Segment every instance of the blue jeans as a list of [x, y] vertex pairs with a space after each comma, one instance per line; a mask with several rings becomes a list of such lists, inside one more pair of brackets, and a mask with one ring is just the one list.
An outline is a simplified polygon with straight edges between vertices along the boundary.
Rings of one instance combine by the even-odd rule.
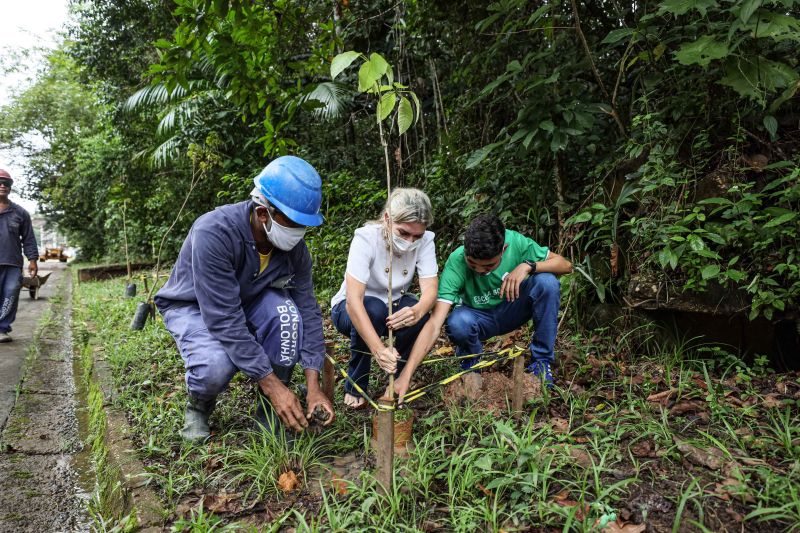
[[[477, 309], [462, 305], [456, 306], [446, 321], [446, 330], [449, 337], [456, 346], [456, 355], [480, 354], [483, 350], [482, 341], [492, 337], [510, 332], [520, 327], [533, 318], [535, 329], [530, 345], [532, 361], [554, 362], [554, 345], [557, 331], [560, 300], [560, 283], [555, 275], [548, 273], [540, 273], [527, 278], [520, 286], [520, 297], [512, 302], [505, 301], [492, 309]], [[477, 362], [478, 357], [461, 360], [462, 368], [467, 369]]]
[[[162, 313], [166, 327], [175, 339], [186, 370], [185, 381], [190, 394], [202, 400], [210, 400], [226, 389], [230, 381], [239, 369], [232, 361], [222, 346], [205, 326], [199, 308], [195, 303], [184, 306], [169, 308]], [[287, 300], [291, 301], [287, 291], [267, 288], [261, 298], [244, 308], [248, 328], [257, 342], [264, 347], [265, 357], [269, 357], [275, 376], [288, 385], [292, 371], [298, 359], [302, 343], [302, 318], [294, 305], [287, 310]], [[281, 322], [298, 323], [298, 336], [281, 340]]]
[[[331, 315], [332, 321], [337, 330], [344, 335], [350, 338], [351, 357], [348, 366], [348, 375], [364, 392], [368, 390], [370, 368], [372, 357], [369, 349], [363, 339], [359, 335], [348, 314], [345, 301], [341, 301], [332, 308]], [[395, 331], [395, 346], [401, 358], [398, 362], [397, 375], [400, 373], [419, 333], [429, 318], [427, 313], [413, 326]], [[385, 320], [388, 316], [388, 307], [382, 300], [372, 297], [364, 296], [364, 307], [378, 336], [383, 337], [389, 335]], [[405, 295], [393, 303], [393, 312], [415, 305], [419, 301], [413, 296]], [[350, 381], [346, 381], [344, 387], [346, 392], [354, 396], [361, 396]]]
[[7, 333], [12, 331], [11, 324], [15, 321], [19, 301], [19, 297], [22, 281], [22, 268], [11, 265], [0, 265], [0, 333]]

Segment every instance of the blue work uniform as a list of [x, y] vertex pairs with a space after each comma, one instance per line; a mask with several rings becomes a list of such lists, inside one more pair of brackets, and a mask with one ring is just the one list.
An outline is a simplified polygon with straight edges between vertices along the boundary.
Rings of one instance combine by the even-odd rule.
[[29, 260], [37, 260], [39, 255], [30, 215], [24, 208], [14, 202], [10, 202], [8, 207], [0, 213], [0, 333], [7, 333], [11, 331], [11, 325], [15, 319], [17, 311], [22, 280], [23, 254]]
[[314, 294], [310, 254], [303, 240], [288, 252], [274, 248], [268, 266], [260, 274], [260, 261], [250, 224], [254, 203], [247, 201], [220, 207], [196, 219], [183, 245], [168, 281], [155, 296], [155, 303], [178, 346], [186, 367], [186, 382], [189, 393], [200, 399], [209, 400], [225, 389], [238, 370], [254, 380], [259, 380], [274, 372], [283, 379], [298, 362], [305, 369], [321, 370], [324, 356], [324, 343], [321, 311]]

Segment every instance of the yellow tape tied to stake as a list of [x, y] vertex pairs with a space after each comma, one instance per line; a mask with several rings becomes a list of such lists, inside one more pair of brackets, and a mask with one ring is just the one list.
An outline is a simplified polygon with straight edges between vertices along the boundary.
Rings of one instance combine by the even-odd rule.
[[[406, 393], [403, 404], [407, 404], [426, 395], [433, 388], [446, 385], [454, 381], [464, 375], [474, 371], [490, 367], [496, 363], [507, 360], [511, 360], [523, 354], [524, 350], [509, 348], [495, 352], [497, 357], [480, 361], [467, 370], [462, 370], [452, 375], [435, 382], [413, 390]], [[396, 405], [386, 406], [380, 405], [367, 395], [367, 394], [347, 373], [344, 369], [338, 368], [336, 360], [329, 355], [325, 355], [346, 381], [351, 383], [358, 393], [377, 411], [387, 411], [396, 410]], [[487, 354], [469, 354], [469, 355], [449, 358], [446, 360], [456, 360], [474, 357]], [[438, 360], [431, 360], [432, 363]]]

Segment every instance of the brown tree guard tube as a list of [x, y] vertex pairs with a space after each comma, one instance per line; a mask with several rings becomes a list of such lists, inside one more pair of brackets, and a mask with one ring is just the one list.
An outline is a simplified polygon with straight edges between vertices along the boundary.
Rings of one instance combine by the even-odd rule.
[[[382, 410], [375, 413], [376, 425], [375, 423], [376, 435], [376, 479], [379, 484], [379, 489], [385, 495], [391, 495], [393, 488], [393, 470], [394, 448], [394, 410]], [[378, 403], [387, 406], [392, 406], [394, 402], [383, 399]]]

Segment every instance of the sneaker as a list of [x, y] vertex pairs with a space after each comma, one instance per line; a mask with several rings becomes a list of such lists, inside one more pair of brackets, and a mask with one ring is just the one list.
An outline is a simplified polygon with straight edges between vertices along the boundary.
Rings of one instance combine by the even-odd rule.
[[5, 343], [12, 342], [12, 337], [6, 332], [0, 332], [0, 343]]
[[526, 372], [531, 373], [535, 376], [544, 381], [547, 388], [553, 388], [554, 382], [550, 363], [545, 361], [535, 360], [526, 367]]

